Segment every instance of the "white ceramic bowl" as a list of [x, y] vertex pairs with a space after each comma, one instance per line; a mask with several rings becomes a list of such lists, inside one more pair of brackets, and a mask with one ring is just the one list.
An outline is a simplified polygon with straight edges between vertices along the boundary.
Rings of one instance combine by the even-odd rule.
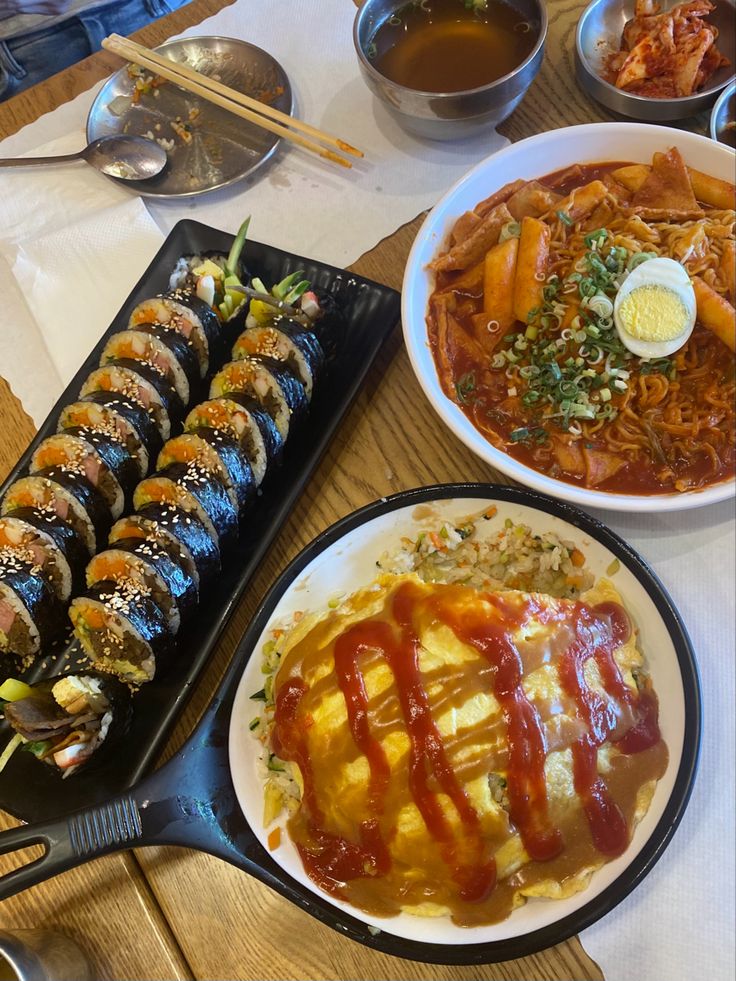
[[404, 336], [413, 368], [424, 391], [440, 418], [474, 453], [501, 472], [523, 484], [556, 497], [585, 506], [637, 512], [682, 510], [722, 501], [733, 495], [735, 482], [733, 478], [701, 490], [679, 494], [637, 495], [610, 493], [582, 488], [541, 474], [493, 447], [443, 392], [427, 340], [426, 317], [428, 301], [434, 287], [434, 274], [426, 267], [444, 243], [456, 219], [501, 186], [517, 178], [536, 178], [576, 163], [619, 161], [650, 163], [653, 153], [676, 145], [687, 163], [716, 177], [733, 182], [733, 152], [707, 138], [659, 126], [630, 123], [600, 123], [554, 130], [520, 141], [482, 161], [450, 189], [428, 215], [417, 236], [408, 259], [402, 287], [402, 317]]

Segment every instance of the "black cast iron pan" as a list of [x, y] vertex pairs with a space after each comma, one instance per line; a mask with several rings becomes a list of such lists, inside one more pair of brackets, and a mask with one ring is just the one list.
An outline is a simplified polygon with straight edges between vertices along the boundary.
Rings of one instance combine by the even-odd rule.
[[[526, 490], [486, 484], [452, 484], [407, 491], [376, 502], [342, 519], [307, 546], [282, 574], [265, 599], [246, 632], [221, 686], [188, 742], [168, 763], [121, 795], [58, 820], [23, 826], [0, 834], [0, 854], [39, 844], [46, 849], [42, 857], [0, 878], [0, 900], [91, 859], [119, 850], [148, 845], [180, 845], [207, 852], [249, 873], [311, 915], [354, 940], [386, 953], [426, 962], [453, 964], [482, 964], [524, 956], [560, 942], [590, 925], [617, 905], [650, 871], [671, 839], [685, 809], [694, 781], [700, 745], [701, 699], [695, 658], [687, 632], [664, 587], [637, 553], [601, 523], [572, 506]], [[318, 575], [319, 563], [329, 564], [332, 576], [339, 576], [339, 558], [348, 547], [353, 565], [356, 553], [382, 525], [409, 518], [418, 503], [471, 508], [479, 502], [497, 504], [499, 512], [565, 530], [602, 562], [618, 559], [625, 575], [621, 592], [637, 594], [668, 639], [669, 661], [657, 669], [669, 673], [680, 702], [670, 714], [669, 695], [660, 688], [660, 710], [678, 720], [668, 738], [671, 758], [668, 790], [642, 845], [616, 878], [599, 891], [589, 886], [590, 899], [570, 912], [558, 901], [559, 916], [538, 930], [477, 943], [477, 929], [466, 930], [467, 942], [425, 942], [392, 933], [392, 920], [381, 921], [381, 929], [333, 903], [328, 897], [288, 873], [262, 845], [241, 810], [231, 774], [228, 746], [232, 711], [241, 677], [274, 611], [299, 577]], [[372, 568], [366, 568], [366, 582], [372, 577]], [[653, 669], [655, 688], [659, 676]]]

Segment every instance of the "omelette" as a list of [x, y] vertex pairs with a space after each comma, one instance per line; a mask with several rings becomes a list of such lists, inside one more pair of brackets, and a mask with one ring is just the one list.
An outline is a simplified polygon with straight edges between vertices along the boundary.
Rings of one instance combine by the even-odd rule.
[[375, 915], [449, 915], [457, 925], [470, 926], [501, 921], [529, 897], [565, 898], [585, 888], [593, 871], [625, 851], [667, 765], [668, 755], [657, 724], [657, 702], [636, 644], [636, 634], [615, 587], [603, 579], [577, 601], [518, 591], [482, 592], [464, 585], [424, 582], [414, 574], [385, 575], [326, 614], [304, 616], [281, 642], [269, 750], [293, 774], [299, 796], [286, 825], [310, 879], [327, 893]]

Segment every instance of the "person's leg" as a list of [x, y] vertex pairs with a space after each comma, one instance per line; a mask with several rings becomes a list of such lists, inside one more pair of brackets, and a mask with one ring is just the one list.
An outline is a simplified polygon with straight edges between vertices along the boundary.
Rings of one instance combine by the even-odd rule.
[[189, 0], [114, 0], [80, 13], [79, 18], [86, 28], [93, 50], [99, 49], [103, 38], [112, 33], [128, 36], [147, 24], [183, 5]]
[[8, 98], [62, 70], [92, 53], [87, 33], [76, 17], [57, 25], [0, 43], [0, 100]]

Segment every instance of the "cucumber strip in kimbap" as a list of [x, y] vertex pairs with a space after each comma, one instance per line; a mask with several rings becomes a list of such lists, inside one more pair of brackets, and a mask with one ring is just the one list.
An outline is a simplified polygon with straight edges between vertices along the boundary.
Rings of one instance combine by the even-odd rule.
[[184, 426], [185, 432], [195, 432], [201, 427], [207, 427], [230, 436], [236, 440], [250, 463], [256, 485], [260, 486], [269, 467], [275, 466], [281, 459], [284, 442], [272, 418], [256, 400], [239, 395], [206, 400], [194, 407], [187, 417]]
[[198, 360], [195, 353], [183, 336], [174, 330], [158, 324], [142, 324], [137, 329], [132, 328], [112, 335], [106, 344], [100, 357], [100, 365], [119, 362], [123, 358], [148, 364], [161, 373], [175, 390], [185, 407], [190, 403], [192, 391], [196, 391], [200, 381]]
[[121, 360], [93, 370], [85, 382], [80, 393], [81, 397], [100, 391], [113, 391], [129, 397], [149, 412], [163, 441], [170, 437], [172, 423], [183, 417], [184, 407], [174, 389], [162, 376], [148, 365], [128, 359]]
[[181, 257], [170, 276], [169, 287], [173, 290], [188, 290], [213, 308], [222, 322], [225, 339], [228, 347], [245, 325], [248, 301], [241, 288], [250, 282], [250, 275], [241, 259], [250, 220], [249, 216], [241, 225], [228, 255], [213, 252]]
[[193, 462], [186, 464], [174, 463], [141, 482], [136, 489], [134, 496], [134, 505], [137, 512], [150, 502], [166, 503], [176, 505], [188, 511], [193, 511], [221, 548], [237, 537], [238, 527], [238, 512], [219, 477]]
[[91, 556], [103, 542], [112, 521], [109, 508], [100, 494], [84, 477], [69, 472], [59, 467], [53, 467], [41, 473], [21, 478], [13, 483], [5, 493], [0, 511], [2, 515], [13, 514], [17, 509], [30, 507], [55, 514], [75, 531]]
[[65, 607], [51, 585], [41, 574], [41, 567], [25, 560], [12, 550], [0, 548], [0, 654], [13, 654], [19, 658], [23, 667], [27, 667], [43, 647], [54, 642], [61, 634], [65, 626], [64, 611]]
[[[82, 673], [51, 677], [31, 686], [15, 679], [9, 679], [0, 686], [0, 698], [4, 700], [3, 715], [16, 734], [11, 741], [40, 760], [61, 770], [65, 779], [88, 761], [104, 745], [109, 746], [126, 733], [131, 715], [130, 690], [114, 678]], [[5, 766], [15, 747], [10, 744], [0, 758], [0, 771]]]
[[287, 439], [290, 430], [302, 420], [307, 410], [308, 401], [302, 384], [285, 365], [272, 359], [258, 356], [231, 362], [224, 366], [213, 379], [210, 388], [210, 398], [239, 394], [253, 398], [263, 406], [272, 418], [283, 439]]
[[111, 441], [103, 446], [105, 437], [98, 437], [95, 445], [92, 437], [87, 438], [67, 431], [45, 438], [33, 452], [30, 463], [31, 475], [55, 466], [67, 472], [83, 476], [102, 496], [110, 509], [113, 518], [117, 518], [123, 512], [125, 493], [118, 477], [122, 477], [129, 492], [135, 483], [135, 470], [133, 463], [124, 447]]
[[219, 316], [203, 300], [183, 290], [175, 290], [162, 295], [142, 301], [134, 309], [130, 317], [128, 326], [134, 329], [143, 324], [161, 324], [180, 333], [192, 346], [197, 356], [201, 379], [206, 376], [211, 367], [215, 368], [222, 361], [223, 353]]
[[50, 584], [62, 602], [68, 602], [72, 592], [80, 589], [84, 581], [84, 567], [89, 557], [86, 549], [76, 532], [53, 512], [24, 506], [0, 519], [0, 549], [20, 549], [23, 557], [41, 570], [41, 574]]
[[255, 355], [261, 355], [284, 363], [301, 382], [304, 387], [307, 398], [311, 400], [315, 382], [324, 365], [324, 354], [315, 333], [284, 317], [271, 324], [251, 327], [245, 330], [236, 341], [232, 353], [233, 360], [238, 360]]
[[255, 495], [256, 487], [255, 480], [249, 462], [241, 451], [237, 442], [228, 435], [207, 427], [201, 427], [190, 433], [186, 433], [167, 441], [158, 457], [157, 469], [161, 470], [170, 464], [194, 462], [205, 470], [216, 475], [224, 484], [233, 503], [240, 513]]
[[181, 562], [173, 559], [168, 549], [157, 543], [136, 537], [118, 540], [114, 546], [104, 550], [92, 558], [86, 570], [86, 581], [88, 587], [105, 580], [116, 582], [133, 581], [143, 586], [167, 615], [169, 627], [174, 634], [178, 631], [183, 617], [192, 610], [197, 601], [198, 591], [195, 581]]
[[137, 582], [108, 582], [98, 582], [82, 596], [73, 599], [69, 611], [75, 634], [95, 670], [114, 675], [136, 687], [151, 680], [156, 673], [157, 661], [170, 647], [172, 639], [165, 613], [150, 594]]
[[96, 391], [88, 394], [82, 399], [63, 408], [59, 417], [58, 430], [62, 431], [68, 428], [91, 430], [104, 432], [113, 437], [118, 434], [136, 464], [140, 478], [146, 475], [163, 442], [152, 417], [143, 405], [127, 396], [114, 391]]
[[153, 541], [168, 549], [174, 559], [179, 559], [201, 589], [215, 578], [221, 569], [220, 553], [218, 546], [204, 524], [195, 513], [167, 503], [152, 502], [140, 508], [138, 513], [120, 519], [111, 530], [109, 538], [111, 546], [121, 540], [137, 537], [147, 541]]

